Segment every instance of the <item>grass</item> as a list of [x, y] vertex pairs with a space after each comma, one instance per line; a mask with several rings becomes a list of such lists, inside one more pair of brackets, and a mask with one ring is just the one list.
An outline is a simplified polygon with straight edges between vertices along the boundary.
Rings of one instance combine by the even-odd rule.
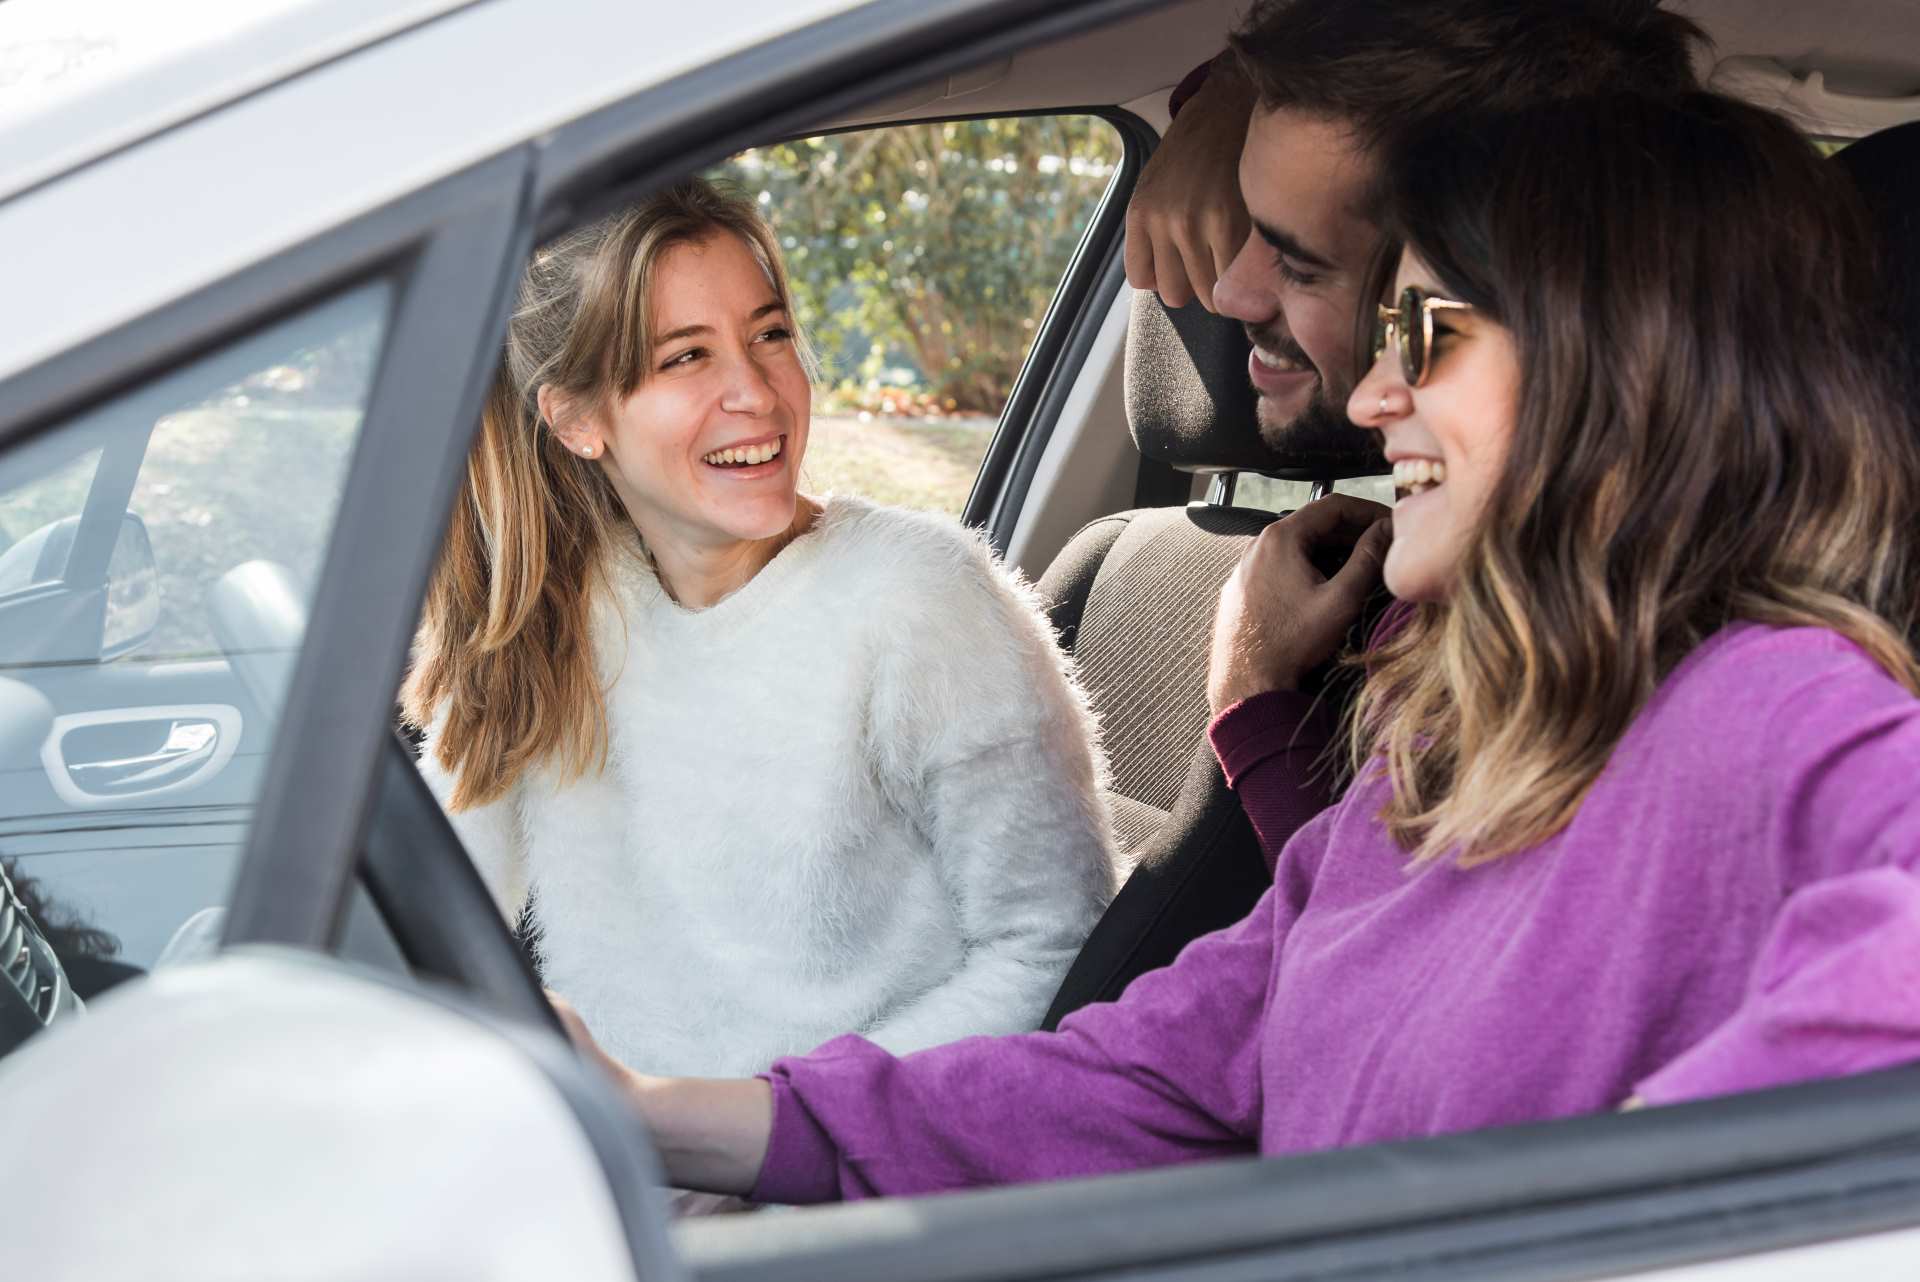
[[812, 421], [802, 472], [802, 489], [812, 494], [855, 494], [881, 503], [958, 515], [964, 505], [993, 432], [994, 421], [986, 418], [923, 420], [869, 416], [815, 416]]

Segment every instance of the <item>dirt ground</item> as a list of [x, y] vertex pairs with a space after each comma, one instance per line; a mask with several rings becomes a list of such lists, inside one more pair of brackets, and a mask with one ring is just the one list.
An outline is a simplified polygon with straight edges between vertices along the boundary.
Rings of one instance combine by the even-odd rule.
[[802, 488], [812, 494], [856, 494], [879, 502], [958, 515], [964, 505], [996, 424], [989, 417], [926, 420], [872, 416], [864, 421], [856, 417], [816, 416], [812, 421], [809, 443], [802, 469]]

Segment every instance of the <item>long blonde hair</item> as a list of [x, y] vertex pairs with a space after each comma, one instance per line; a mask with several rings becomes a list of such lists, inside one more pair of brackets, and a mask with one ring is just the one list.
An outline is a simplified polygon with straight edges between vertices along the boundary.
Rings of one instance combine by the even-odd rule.
[[481, 429], [429, 591], [402, 700], [404, 717], [422, 728], [445, 716], [432, 744], [438, 760], [458, 780], [450, 804], [456, 812], [503, 796], [528, 768], [551, 760], [569, 780], [601, 767], [607, 747], [606, 707], [591, 642], [591, 594], [610, 550], [639, 547], [637, 532], [600, 464], [573, 455], [540, 416], [538, 390], [549, 385], [560, 401], [592, 411], [608, 409], [638, 388], [651, 369], [651, 287], [666, 251], [722, 232], [740, 236], [759, 258], [800, 342], [787, 278], [774, 234], [746, 196], [694, 178], [560, 238], [536, 252], [521, 286], [503, 357], [483, 408]]
[[1444, 291], [1489, 315], [1514, 334], [1522, 373], [1517, 420], [1506, 464], [1445, 603], [1423, 605], [1365, 659], [1368, 677], [1356, 709], [1355, 768], [1380, 757], [1393, 791], [1380, 819], [1418, 862], [1450, 854], [1467, 865], [1536, 846], [1569, 822], [1656, 686], [1702, 641], [1732, 621], [1829, 628], [1852, 640], [1907, 689], [1920, 691], [1920, 669], [1911, 650], [1920, 454], [1891, 388], [1883, 341], [1873, 332], [1871, 235], [1844, 179], [1779, 117], [1729, 100], [1693, 93], [1669, 100], [1610, 98], [1551, 105], [1495, 121], [1449, 124], [1401, 143], [1384, 165], [1387, 226], [1436, 274]]

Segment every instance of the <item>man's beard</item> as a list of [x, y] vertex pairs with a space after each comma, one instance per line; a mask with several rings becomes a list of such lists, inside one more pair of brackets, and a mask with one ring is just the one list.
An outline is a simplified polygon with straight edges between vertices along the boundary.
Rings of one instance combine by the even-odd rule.
[[[1378, 453], [1381, 447], [1378, 433], [1360, 429], [1350, 422], [1345, 407], [1351, 388], [1329, 389], [1326, 375], [1279, 325], [1258, 329], [1246, 327], [1251, 343], [1315, 372], [1316, 384], [1307, 406], [1286, 419], [1279, 418], [1274, 403], [1264, 395], [1257, 398], [1257, 426], [1263, 441], [1269, 448], [1286, 455], [1295, 466], [1307, 467], [1321, 461], [1339, 461], [1343, 466]], [[1380, 471], [1386, 471], [1384, 456], [1380, 457]]]
[[1322, 383], [1317, 386], [1309, 403], [1305, 408], [1284, 421], [1279, 420], [1269, 399], [1261, 396], [1258, 403], [1258, 430], [1269, 448], [1306, 462], [1312, 459], [1332, 455], [1351, 455], [1366, 448], [1362, 433], [1348, 420], [1343, 403], [1336, 408]]

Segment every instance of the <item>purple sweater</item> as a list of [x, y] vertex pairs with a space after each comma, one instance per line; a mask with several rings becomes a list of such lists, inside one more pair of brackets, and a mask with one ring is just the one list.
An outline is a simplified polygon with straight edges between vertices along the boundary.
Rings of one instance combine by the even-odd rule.
[[[1232, 1154], [1298, 1152], [1611, 1109], [1636, 1092], [1656, 1104], [1920, 1059], [1920, 705], [1851, 644], [1827, 631], [1738, 625], [1719, 633], [1679, 666], [1640, 714], [1568, 828], [1535, 848], [1468, 871], [1443, 862], [1414, 869], [1375, 819], [1388, 791], [1371, 773], [1285, 845], [1274, 887], [1243, 922], [1192, 943], [1170, 967], [1138, 978], [1119, 1001], [1082, 1009], [1052, 1033], [972, 1039], [897, 1059], [853, 1035], [773, 1066], [773, 1138], [753, 1199], [810, 1202], [1102, 1173]], [[1222, 715], [1214, 741], [1252, 810], [1262, 768], [1297, 778], [1299, 740], [1254, 700]]]

